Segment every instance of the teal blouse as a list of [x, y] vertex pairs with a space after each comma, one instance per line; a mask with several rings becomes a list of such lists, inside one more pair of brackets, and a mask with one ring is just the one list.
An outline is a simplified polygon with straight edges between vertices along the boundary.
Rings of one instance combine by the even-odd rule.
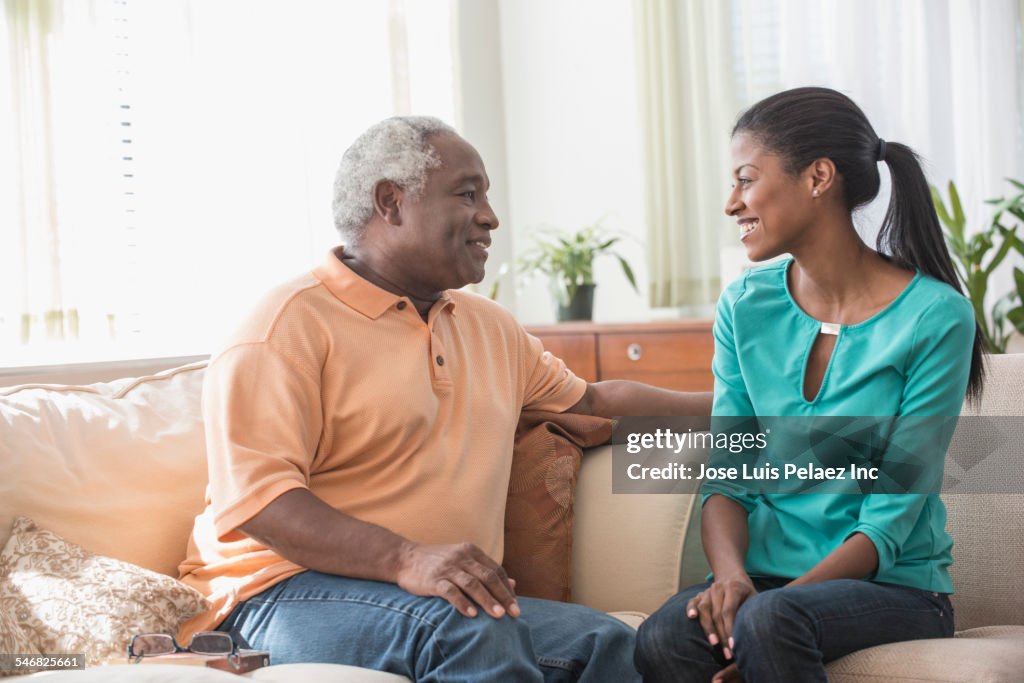
[[[812, 346], [822, 325], [798, 307], [786, 284], [790, 259], [748, 271], [725, 290], [718, 303], [714, 327], [715, 351], [712, 367], [715, 379], [713, 416], [957, 416], [965, 396], [976, 321], [969, 301], [946, 284], [918, 272], [895, 301], [866, 321], [841, 328], [818, 394], [810, 402], [803, 397], [804, 373]], [[795, 578], [807, 572], [853, 533], [864, 533], [878, 550], [878, 569], [872, 580], [946, 593], [954, 590], [949, 575], [952, 540], [945, 531], [946, 509], [937, 494], [747, 494], [724, 482], [706, 481], [702, 488], [703, 501], [713, 494], [727, 495], [747, 509], [750, 537], [746, 566], [749, 575]], [[943, 438], [939, 464], [948, 446], [948, 438]]]

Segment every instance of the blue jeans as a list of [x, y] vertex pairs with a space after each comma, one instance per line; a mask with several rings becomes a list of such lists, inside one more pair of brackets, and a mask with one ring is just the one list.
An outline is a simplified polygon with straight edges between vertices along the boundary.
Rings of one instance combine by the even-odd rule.
[[250, 647], [270, 651], [272, 663], [325, 662], [353, 665], [403, 675], [415, 681], [615, 681], [640, 681], [633, 664], [635, 631], [615, 618], [582, 606], [529, 598], [518, 598], [522, 616], [495, 619], [481, 612], [476, 618], [465, 618], [444, 599], [413, 596], [395, 585], [307, 571], [283, 581], [239, 605], [219, 627]]
[[[824, 664], [855, 651], [882, 644], [907, 640], [950, 637], [954, 630], [953, 611], [948, 596], [909, 587], [855, 580], [835, 580], [797, 587], [783, 587], [789, 579], [753, 579], [759, 593], [739, 607], [733, 629], [735, 660], [745, 683], [827, 682]], [[712, 647], [697, 620], [686, 616], [686, 602], [711, 584], [694, 585], [673, 597], [641, 626], [637, 636], [636, 664], [645, 681], [709, 682], [714, 674], [730, 663], [723, 656], [721, 646]]]

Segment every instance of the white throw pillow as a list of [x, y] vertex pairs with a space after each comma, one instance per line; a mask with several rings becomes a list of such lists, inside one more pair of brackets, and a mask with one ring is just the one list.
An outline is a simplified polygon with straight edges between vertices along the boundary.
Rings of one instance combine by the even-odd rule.
[[62, 537], [98, 553], [176, 577], [178, 564], [184, 559], [195, 516], [203, 511], [207, 469], [201, 400], [205, 362], [169, 370], [152, 376], [81, 386], [32, 386], [0, 390], [0, 534], [2, 545], [15, 516], [25, 516]]

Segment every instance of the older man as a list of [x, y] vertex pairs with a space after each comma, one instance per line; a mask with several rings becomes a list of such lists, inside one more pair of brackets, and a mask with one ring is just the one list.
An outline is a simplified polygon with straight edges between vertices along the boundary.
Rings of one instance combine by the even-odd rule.
[[345, 152], [335, 183], [334, 214], [343, 241], [317, 269], [267, 294], [229, 345], [212, 359], [203, 395], [210, 469], [209, 505], [196, 524], [181, 579], [210, 596], [213, 609], [185, 625], [182, 635], [215, 627], [241, 635], [251, 646], [270, 651], [275, 662], [315, 661], [354, 664], [430, 681], [631, 680], [634, 634], [618, 621], [581, 606], [516, 597], [514, 581], [501, 569], [504, 509], [516, 422], [523, 408], [598, 414], [707, 414], [711, 397], [670, 392], [628, 382], [584, 383], [551, 356], [500, 306], [458, 288], [482, 280], [493, 230], [499, 222], [487, 199], [489, 180], [477, 151], [440, 120], [401, 116], [372, 126]]

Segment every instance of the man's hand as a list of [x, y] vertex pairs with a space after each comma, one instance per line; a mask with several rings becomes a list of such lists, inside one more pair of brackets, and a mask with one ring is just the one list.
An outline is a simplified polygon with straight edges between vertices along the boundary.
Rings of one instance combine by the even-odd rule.
[[449, 545], [420, 545], [377, 525], [365, 522], [335, 510], [305, 488], [295, 488], [281, 495], [250, 520], [239, 526], [239, 530], [296, 564], [325, 573], [392, 583], [415, 595], [443, 597], [467, 617], [477, 616], [477, 604], [494, 618], [521, 615], [514, 593], [514, 581], [507, 576], [503, 568], [476, 546], [468, 543]]
[[422, 596], [438, 596], [448, 601], [463, 615], [474, 618], [477, 614], [476, 603], [495, 619], [506, 615], [518, 618], [520, 610], [515, 598], [514, 583], [502, 568], [475, 545], [468, 543], [452, 545], [423, 545], [407, 542], [401, 549], [396, 583], [411, 594]]
[[749, 576], [744, 574], [722, 580], [716, 580], [709, 588], [690, 599], [687, 604], [687, 616], [691, 619], [699, 619], [702, 627], [712, 646], [721, 645], [726, 659], [732, 659], [733, 652], [732, 630], [739, 607], [747, 600], [758, 594]]

